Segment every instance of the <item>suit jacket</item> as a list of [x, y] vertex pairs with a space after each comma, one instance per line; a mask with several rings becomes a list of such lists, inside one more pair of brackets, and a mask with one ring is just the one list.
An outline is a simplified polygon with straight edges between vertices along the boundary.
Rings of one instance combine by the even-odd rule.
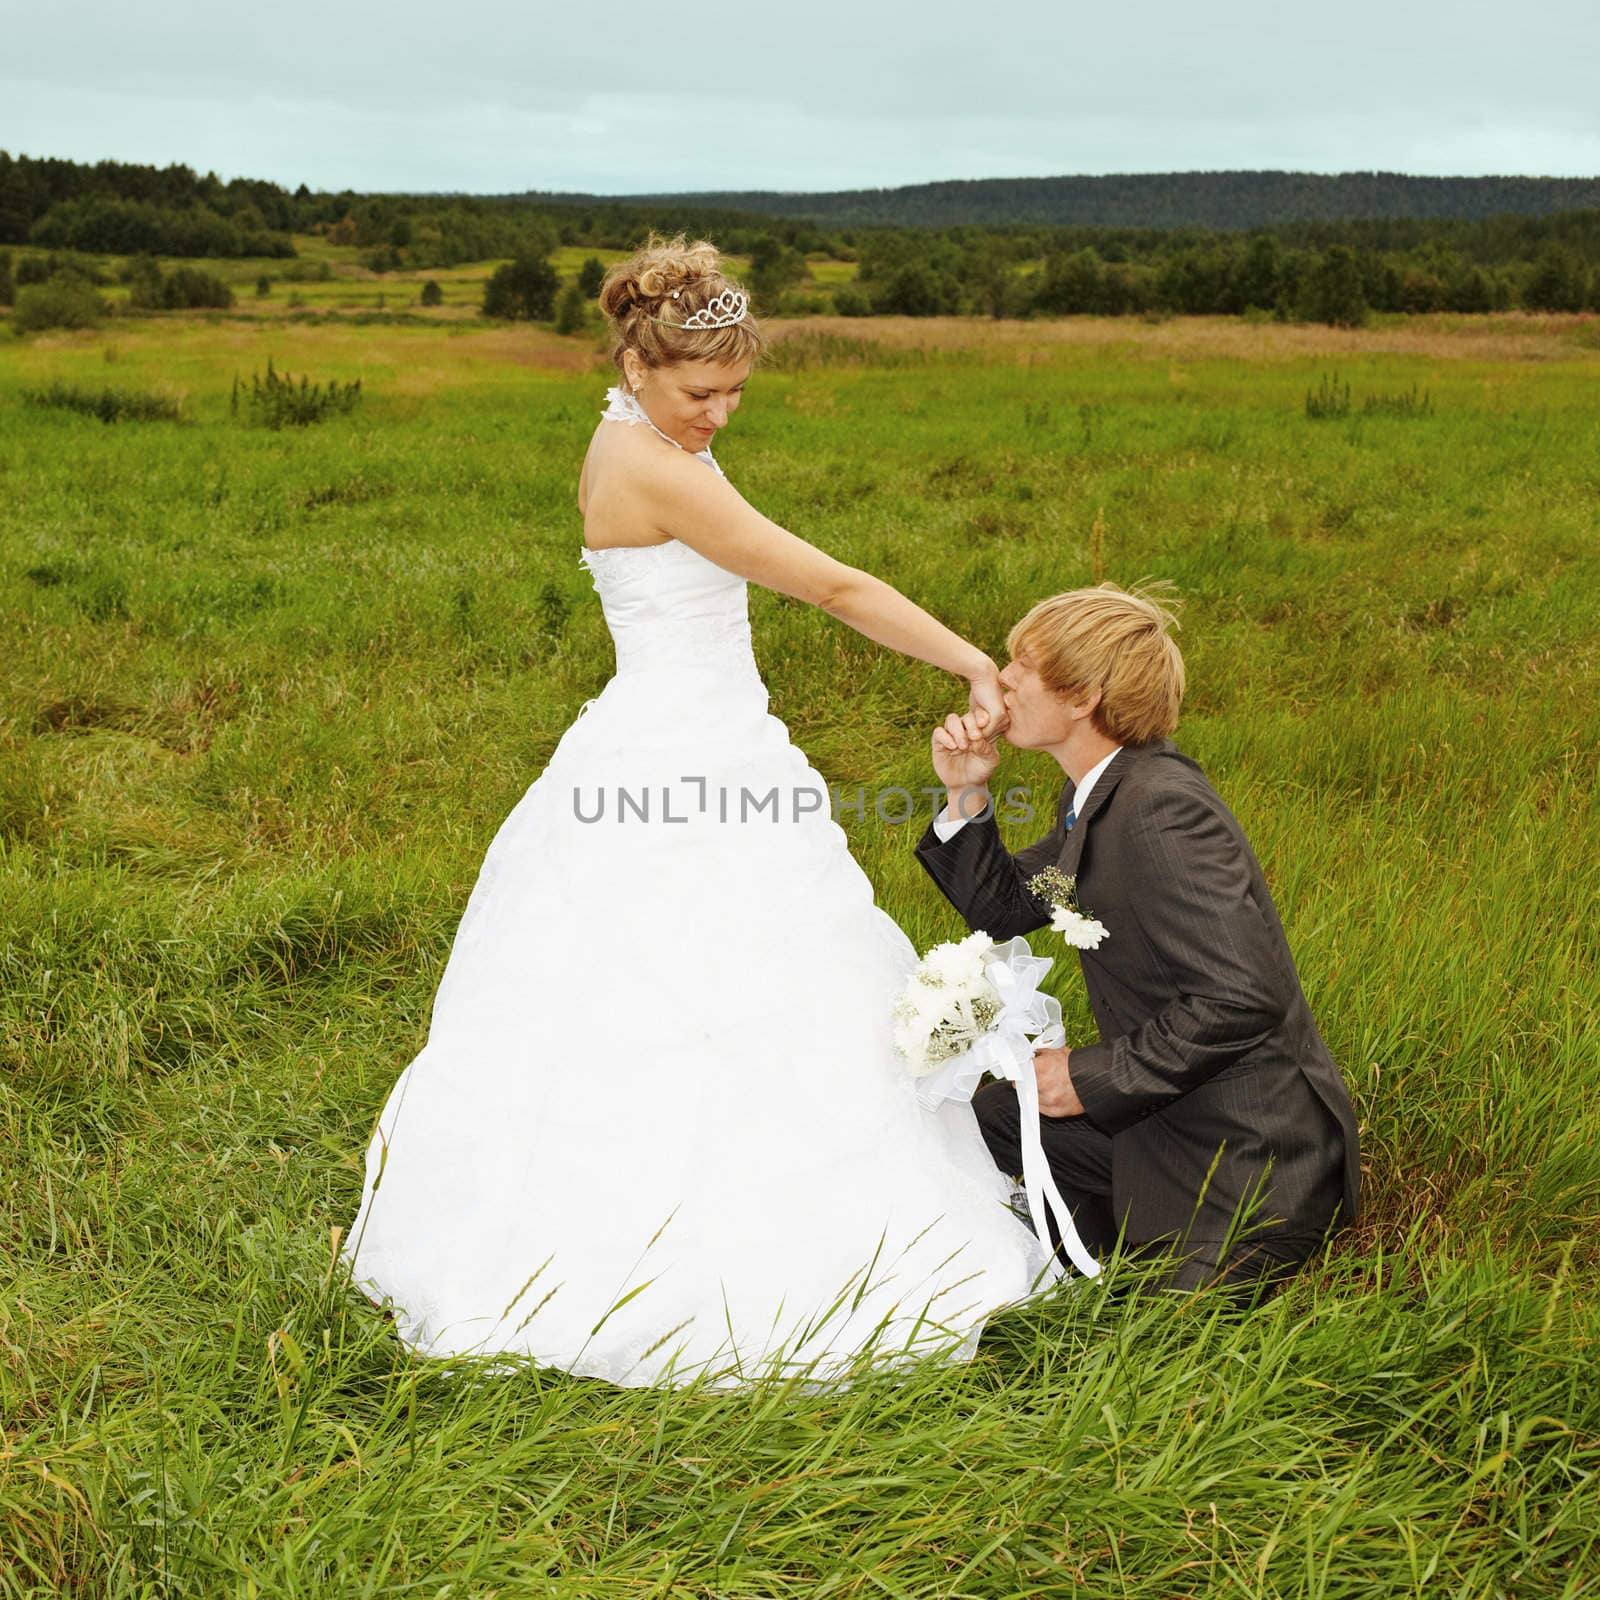
[[1257, 1223], [1276, 1222], [1287, 1235], [1322, 1231], [1329, 1191], [1342, 1188], [1341, 1220], [1354, 1220], [1359, 1200], [1359, 1137], [1349, 1093], [1311, 1015], [1261, 867], [1239, 826], [1198, 767], [1168, 740], [1120, 749], [1097, 780], [1071, 832], [1063, 824], [1074, 786], [1065, 785], [1051, 833], [1013, 856], [1002, 843], [991, 811], [942, 843], [930, 826], [917, 846], [918, 859], [970, 927], [1002, 940], [1049, 926], [1051, 907], [1028, 892], [1025, 880], [1051, 864], [1077, 880], [1078, 904], [1110, 930], [1098, 950], [1078, 952], [1100, 1042], [1071, 1049], [1070, 1076], [1091, 1123], [1112, 1137], [1113, 1212], [1132, 1243], [1164, 1239], [1221, 1240], [1242, 1200], [1261, 1193]]

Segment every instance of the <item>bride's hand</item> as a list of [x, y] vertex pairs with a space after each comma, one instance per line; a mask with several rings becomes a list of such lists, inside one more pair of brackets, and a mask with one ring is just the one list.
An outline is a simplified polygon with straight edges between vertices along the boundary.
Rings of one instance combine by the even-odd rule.
[[987, 671], [970, 680], [969, 695], [969, 713], [987, 738], [991, 739], [1003, 731], [1009, 722], [1009, 713], [1004, 703], [1003, 690], [997, 669], [990, 663]]

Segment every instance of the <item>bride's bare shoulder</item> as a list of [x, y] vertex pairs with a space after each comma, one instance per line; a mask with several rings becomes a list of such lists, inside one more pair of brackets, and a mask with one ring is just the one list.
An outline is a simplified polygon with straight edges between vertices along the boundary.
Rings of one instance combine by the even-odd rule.
[[704, 470], [704, 464], [683, 450], [641, 428], [602, 422], [590, 442], [581, 479], [589, 493], [603, 487], [619, 491], [651, 490], [682, 475], [692, 484]]
[[578, 508], [585, 521], [585, 541], [592, 547], [662, 543], [674, 536], [662, 523], [661, 509], [674, 498], [667, 489], [687, 468], [707, 477], [703, 464], [638, 428], [602, 422], [591, 440], [579, 478]]
[[578, 480], [577, 500], [580, 513], [586, 513], [597, 486], [611, 484], [619, 475], [619, 465], [614, 447], [618, 441], [617, 436], [634, 430], [607, 424], [603, 419], [596, 426], [585, 452]]

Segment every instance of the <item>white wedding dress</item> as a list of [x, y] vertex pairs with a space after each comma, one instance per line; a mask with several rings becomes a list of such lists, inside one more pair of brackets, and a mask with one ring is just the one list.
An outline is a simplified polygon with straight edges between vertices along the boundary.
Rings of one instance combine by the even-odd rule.
[[[907, 937], [879, 907], [832, 814], [827, 786], [772, 715], [752, 652], [745, 583], [679, 542], [584, 552], [616, 649], [617, 673], [577, 717], [492, 841], [463, 915], [434, 1004], [428, 1042], [395, 1083], [367, 1154], [365, 1194], [344, 1246], [355, 1283], [391, 1305], [401, 1338], [430, 1357], [502, 1352], [623, 1385], [746, 1382], [778, 1373], [830, 1378], [860, 1360], [970, 1355], [987, 1314], [1028, 1294], [1046, 1265], [1042, 1248], [1006, 1205], [1010, 1185], [995, 1169], [966, 1103], [924, 1112], [891, 1044], [890, 1005], [917, 961]], [[649, 423], [636, 401], [613, 389], [608, 419]]]

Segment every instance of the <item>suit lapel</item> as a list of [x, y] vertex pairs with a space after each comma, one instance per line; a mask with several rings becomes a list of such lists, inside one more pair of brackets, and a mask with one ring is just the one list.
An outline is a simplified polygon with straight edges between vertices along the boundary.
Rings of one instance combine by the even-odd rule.
[[1059, 865], [1061, 872], [1075, 877], [1083, 850], [1088, 829], [1137, 755], [1137, 749], [1125, 746], [1118, 751], [1093, 785], [1083, 811], [1077, 816], [1074, 826], [1067, 833]]

